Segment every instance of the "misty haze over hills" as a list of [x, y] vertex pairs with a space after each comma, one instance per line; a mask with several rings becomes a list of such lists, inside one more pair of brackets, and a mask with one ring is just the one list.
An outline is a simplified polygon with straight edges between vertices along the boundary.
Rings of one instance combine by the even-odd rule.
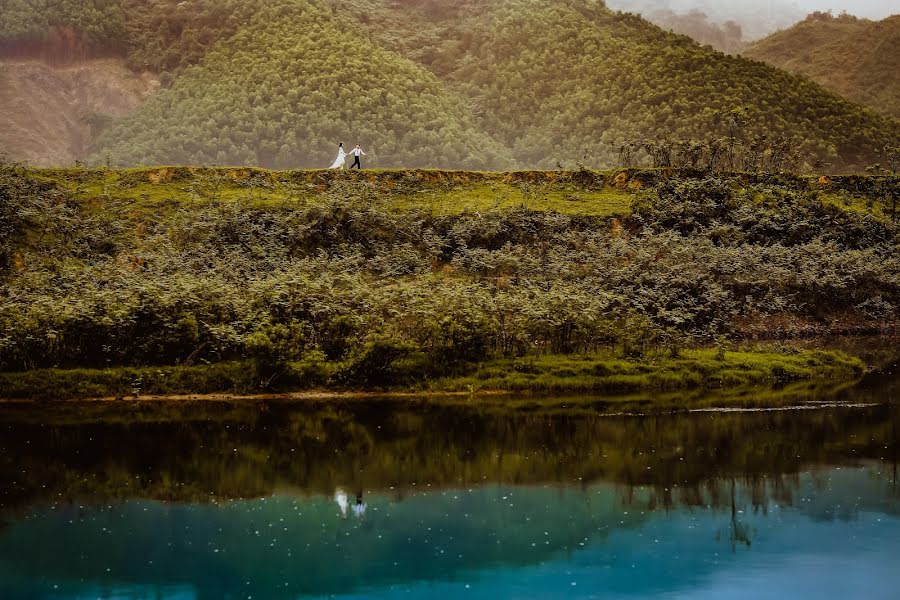
[[[745, 41], [761, 38], [777, 30], [786, 28], [803, 19], [807, 14], [817, 11], [832, 11], [837, 14], [844, 10], [856, 16], [873, 19], [881, 19], [890, 15], [900, 13], [900, 5], [894, 0], [860, 0], [853, 2], [846, 0], [728, 0], [724, 1], [708, 0], [606, 0], [610, 8], [638, 13], [660, 24], [680, 31], [684, 28], [676, 18], [683, 19], [691, 13], [702, 13], [706, 19], [697, 14], [693, 15], [695, 21], [707, 21], [712, 25], [722, 25], [731, 20], [740, 26]], [[713, 40], [700, 40], [712, 44]]]

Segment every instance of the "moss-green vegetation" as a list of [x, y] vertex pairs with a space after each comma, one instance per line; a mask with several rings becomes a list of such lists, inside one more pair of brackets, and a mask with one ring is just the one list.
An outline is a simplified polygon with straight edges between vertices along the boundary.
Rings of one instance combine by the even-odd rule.
[[[179, 207], [194, 206], [212, 200], [222, 204], [237, 203], [246, 208], [273, 209], [321, 204], [333, 195], [366, 196], [375, 206], [387, 210], [427, 211], [437, 217], [482, 211], [523, 209], [580, 216], [621, 217], [630, 215], [632, 202], [643, 195], [644, 181], [657, 181], [658, 173], [629, 170], [602, 172], [534, 172], [490, 173], [486, 172], [415, 170], [397, 171], [375, 170], [341, 173], [317, 171], [276, 171], [254, 168], [206, 168], [160, 167], [117, 170], [42, 169], [34, 171], [35, 179], [60, 187], [84, 203], [86, 209], [107, 210], [111, 203], [127, 203], [130, 211], [149, 210], [164, 218]], [[617, 184], [617, 176], [626, 178]]]
[[[620, 393], [700, 389], [778, 384], [801, 380], [847, 380], [861, 375], [865, 365], [860, 360], [838, 351], [765, 350], [723, 351], [708, 349], [682, 351], [679, 356], [655, 353], [636, 359], [622, 358], [611, 352], [571, 356], [546, 355], [487, 361], [466, 369], [458, 376], [428, 380], [418, 360], [399, 361], [391, 365], [392, 379], [378, 387], [383, 391], [460, 392], [472, 393], [506, 391], [569, 393]], [[249, 362], [228, 362], [190, 367], [161, 367], [59, 370], [39, 370], [20, 373], [0, 373], [0, 399], [37, 399], [50, 400], [204, 394], [254, 394], [260, 391], [254, 364]], [[286, 363], [272, 379], [267, 389], [271, 392], [281, 391], [366, 389], [372, 378], [357, 361], [328, 362], [307, 360]]]
[[[37, 369], [199, 367], [174, 371], [172, 389], [266, 391], [295, 387], [392, 388], [442, 382], [437, 389], [480, 387], [567, 389], [658, 388], [759, 381], [773, 366], [706, 370], [703, 360], [664, 363], [651, 378], [634, 365], [588, 381], [581, 366], [552, 367], [563, 356], [616, 356], [642, 360], [753, 332], [775, 337], [814, 332], [874, 331], [893, 326], [900, 297], [900, 255], [889, 201], [898, 191], [895, 177], [836, 178], [822, 181], [791, 176], [739, 175], [711, 178], [698, 173], [661, 171], [480, 173], [427, 171], [336, 172], [177, 168], [121, 171], [36, 171], [5, 164], [0, 171], [0, 272], [0, 371], [33, 371]], [[136, 373], [89, 375], [72, 388], [91, 395], [91, 380], [128, 392]], [[531, 385], [528, 373], [514, 369], [541, 355], [555, 355]], [[808, 376], [785, 367], [791, 378]]]
[[809, 351], [792, 353], [756, 351], [726, 352], [712, 349], [682, 351], [675, 357], [665, 354], [648, 355], [638, 360], [619, 358], [612, 354], [562, 357], [558, 356], [541, 356], [502, 360], [479, 366], [473, 373], [463, 376], [439, 380], [429, 385], [432, 389], [450, 391], [486, 390], [541, 391], [560, 393], [591, 392], [628, 392], [644, 390], [667, 390], [714, 387], [735, 387], [757, 384], [767, 384], [804, 379], [845, 379], [860, 375], [863, 368], [862, 361], [839, 352]]

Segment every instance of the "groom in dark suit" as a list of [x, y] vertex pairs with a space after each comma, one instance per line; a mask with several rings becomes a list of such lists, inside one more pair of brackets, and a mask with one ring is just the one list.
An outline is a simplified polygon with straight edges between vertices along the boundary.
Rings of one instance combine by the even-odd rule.
[[351, 170], [355, 167], [359, 170], [361, 170], [361, 156], [365, 156], [367, 154], [362, 150], [360, 145], [358, 145], [351, 152], [354, 156], [354, 161], [350, 168]]

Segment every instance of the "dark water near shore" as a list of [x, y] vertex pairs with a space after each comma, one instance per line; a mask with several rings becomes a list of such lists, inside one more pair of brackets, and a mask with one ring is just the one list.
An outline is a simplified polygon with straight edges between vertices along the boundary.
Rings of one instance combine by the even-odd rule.
[[[510, 411], [503, 402], [369, 401], [293, 404], [139, 403], [0, 406], [0, 599], [165, 598], [180, 599], [337, 597], [360, 598], [899, 598], [900, 589], [900, 485], [897, 480], [900, 407], [895, 404], [895, 376], [881, 376], [842, 390], [807, 389], [784, 397], [805, 410], [655, 414], [647, 403], [641, 416], [598, 414], [595, 400], [529, 401]], [[758, 392], [764, 406], [777, 405], [771, 392]], [[749, 392], [738, 405], [755, 405]]]

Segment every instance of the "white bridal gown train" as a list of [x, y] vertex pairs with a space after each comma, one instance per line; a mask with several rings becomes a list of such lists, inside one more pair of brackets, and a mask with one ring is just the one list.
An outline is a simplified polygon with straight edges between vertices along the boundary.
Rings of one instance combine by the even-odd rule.
[[349, 504], [348, 495], [341, 488], [337, 488], [335, 494], [335, 500], [339, 507], [343, 518], [346, 518]]
[[348, 154], [344, 151], [343, 147], [339, 147], [339, 152], [337, 158], [334, 163], [330, 168], [333, 169], [342, 169], [345, 165]]

